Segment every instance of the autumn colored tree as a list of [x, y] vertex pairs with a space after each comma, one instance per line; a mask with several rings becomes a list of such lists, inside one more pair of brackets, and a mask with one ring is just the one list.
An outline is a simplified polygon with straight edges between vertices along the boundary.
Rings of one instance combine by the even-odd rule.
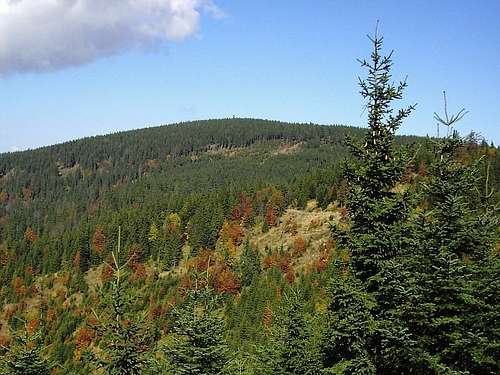
[[100, 226], [98, 226], [95, 230], [94, 234], [92, 238], [92, 245], [94, 249], [98, 254], [102, 254], [105, 249], [106, 245], [106, 237], [104, 231], [104, 229]]
[[31, 227], [27, 227], [24, 235], [25, 239], [32, 243], [34, 243], [38, 238], [37, 234], [35, 232]]

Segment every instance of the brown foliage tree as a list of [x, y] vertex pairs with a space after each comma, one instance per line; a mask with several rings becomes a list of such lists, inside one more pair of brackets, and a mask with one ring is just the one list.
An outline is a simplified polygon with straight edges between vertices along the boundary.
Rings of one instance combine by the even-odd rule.
[[96, 229], [92, 239], [92, 244], [94, 248], [95, 251], [99, 254], [100, 254], [104, 251], [106, 244], [106, 237], [104, 233], [104, 231], [102, 227], [98, 226]]
[[28, 227], [25, 231], [25, 239], [33, 243], [38, 239], [38, 237], [34, 231], [31, 227]]

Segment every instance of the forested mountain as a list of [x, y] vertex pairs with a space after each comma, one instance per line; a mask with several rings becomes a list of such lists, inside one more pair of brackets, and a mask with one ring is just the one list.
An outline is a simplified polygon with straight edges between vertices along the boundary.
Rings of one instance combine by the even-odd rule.
[[500, 368], [500, 267], [498, 237], [498, 209], [500, 181], [500, 152], [473, 135], [463, 138], [452, 130], [458, 117], [436, 117], [449, 132], [445, 138], [396, 137], [395, 132], [414, 107], [392, 112], [392, 103], [401, 98], [406, 84], [390, 84], [391, 57], [381, 57], [381, 40], [376, 37], [371, 61], [362, 63], [370, 72], [360, 88], [369, 112], [368, 129], [235, 118], [182, 123], [78, 140], [35, 150], [0, 155], [0, 348], [6, 373], [35, 374], [496, 374]]

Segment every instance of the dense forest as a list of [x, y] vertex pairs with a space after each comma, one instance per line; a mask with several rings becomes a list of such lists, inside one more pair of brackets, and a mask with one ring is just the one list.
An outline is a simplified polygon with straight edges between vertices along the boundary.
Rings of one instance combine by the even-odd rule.
[[444, 137], [395, 136], [398, 129], [415, 107], [395, 109], [393, 104], [402, 98], [406, 83], [391, 83], [392, 55], [383, 56], [381, 37], [374, 37], [371, 58], [361, 62], [369, 74], [360, 84], [369, 117], [366, 129], [336, 125], [292, 124], [273, 121], [238, 118], [181, 123], [79, 140], [28, 151], [0, 155], [0, 373], [13, 374], [498, 374], [500, 370], [500, 265], [499, 224], [500, 151], [474, 134], [461, 137], [457, 131], [464, 111], [449, 115], [445, 95], [445, 113], [434, 115]]

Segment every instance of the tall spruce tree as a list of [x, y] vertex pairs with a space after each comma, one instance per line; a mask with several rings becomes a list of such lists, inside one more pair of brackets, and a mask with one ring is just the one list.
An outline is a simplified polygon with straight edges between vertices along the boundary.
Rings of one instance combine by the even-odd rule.
[[354, 161], [347, 164], [345, 170], [345, 177], [349, 185], [347, 205], [351, 226], [341, 242], [352, 254], [352, 263], [354, 273], [364, 281], [376, 284], [376, 280], [371, 278], [377, 275], [386, 261], [398, 255], [405, 246], [405, 232], [403, 228], [408, 211], [408, 201], [405, 193], [397, 192], [395, 188], [406, 170], [408, 158], [404, 150], [395, 146], [395, 133], [405, 118], [413, 111], [414, 105], [399, 110], [395, 113], [392, 105], [395, 100], [401, 100], [407, 84], [403, 81], [396, 85], [391, 82], [392, 52], [386, 56], [382, 55], [383, 38], [376, 33], [373, 37], [369, 37], [373, 47], [370, 61], [360, 60], [361, 65], [368, 70], [368, 77], [364, 80], [360, 79], [361, 95], [367, 102], [369, 132], [365, 135], [364, 143], [358, 143], [348, 140], [348, 144]]
[[369, 38], [373, 46], [370, 61], [360, 60], [361, 65], [369, 71], [366, 80], [360, 79], [361, 95], [367, 102], [369, 128], [362, 143], [347, 141], [354, 160], [346, 163], [344, 176], [348, 184], [348, 195], [346, 201], [348, 216], [348, 225], [333, 225], [332, 233], [340, 248], [351, 256], [348, 267], [340, 271], [334, 270], [331, 283], [332, 301], [328, 309], [328, 329], [324, 344], [324, 360], [327, 373], [364, 374], [380, 372], [394, 355], [393, 349], [407, 340], [407, 331], [401, 328], [401, 322], [392, 314], [400, 302], [400, 259], [414, 243], [413, 228], [410, 221], [410, 199], [405, 188], [398, 188], [409, 163], [408, 151], [404, 148], [396, 147], [395, 134], [405, 118], [413, 111], [414, 105], [394, 111], [392, 102], [402, 99], [406, 81], [395, 84], [391, 82], [392, 54], [382, 55], [383, 38], [376, 33]]

